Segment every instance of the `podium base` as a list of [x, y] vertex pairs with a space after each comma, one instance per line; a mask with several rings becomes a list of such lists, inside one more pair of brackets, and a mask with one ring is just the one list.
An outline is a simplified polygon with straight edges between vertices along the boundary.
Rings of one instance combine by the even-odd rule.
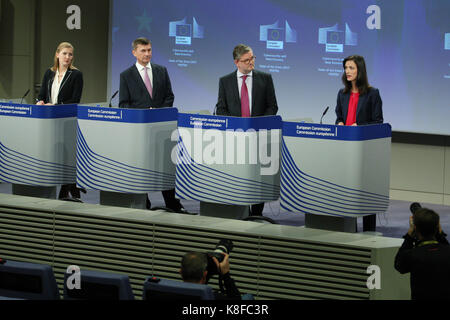
[[310, 228], [319, 229], [342, 232], [355, 233], [357, 232], [357, 218], [345, 217], [336, 217], [321, 215], [309, 214], [305, 214], [305, 227]]
[[121, 207], [140, 209], [146, 209], [147, 194], [133, 194], [113, 192], [104, 191], [100, 191], [100, 205], [114, 206]]
[[249, 216], [249, 206], [233, 205], [221, 204], [205, 202], [200, 202], [200, 216], [206, 216], [224, 218], [241, 220]]
[[41, 198], [52, 199], [56, 199], [56, 186], [49, 186], [51, 187], [43, 186], [35, 186], [16, 184], [12, 184], [12, 194], [15, 195], [34, 197]]

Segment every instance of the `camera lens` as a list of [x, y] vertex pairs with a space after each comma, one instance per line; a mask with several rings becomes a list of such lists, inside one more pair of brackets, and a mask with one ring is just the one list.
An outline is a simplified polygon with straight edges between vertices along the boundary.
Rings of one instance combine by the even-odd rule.
[[222, 239], [222, 240], [218, 241], [220, 242], [216, 245], [216, 250], [215, 248], [214, 252], [221, 252], [225, 253], [230, 254], [233, 248], [233, 244], [231, 240]]
[[422, 208], [420, 204], [421, 203], [415, 202], [410, 205], [410, 210], [413, 215], [414, 215], [417, 210], [421, 208]]

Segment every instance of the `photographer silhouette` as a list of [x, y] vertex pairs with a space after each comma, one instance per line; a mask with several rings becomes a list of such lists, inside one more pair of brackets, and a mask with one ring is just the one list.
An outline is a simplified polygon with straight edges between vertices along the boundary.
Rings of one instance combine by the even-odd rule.
[[404, 241], [395, 258], [395, 268], [402, 274], [410, 272], [411, 299], [415, 300], [424, 299], [450, 299], [450, 247], [445, 234], [442, 230], [439, 220], [439, 215], [432, 210], [426, 208], [422, 208], [419, 203], [419, 207], [415, 206], [413, 213], [409, 220], [409, 229], [407, 233], [404, 237]]
[[209, 278], [216, 273], [219, 274], [220, 291], [214, 291], [215, 298], [219, 300], [226, 299], [230, 299], [241, 300], [241, 295], [233, 279], [231, 278], [230, 271], [229, 254], [222, 252], [223, 259], [220, 263], [215, 256], [209, 256], [215, 264], [215, 269], [211, 271], [211, 267], [208, 267], [208, 253], [190, 252], [184, 255], [182, 259], [180, 273], [184, 282], [188, 282], [202, 284], [208, 284]]

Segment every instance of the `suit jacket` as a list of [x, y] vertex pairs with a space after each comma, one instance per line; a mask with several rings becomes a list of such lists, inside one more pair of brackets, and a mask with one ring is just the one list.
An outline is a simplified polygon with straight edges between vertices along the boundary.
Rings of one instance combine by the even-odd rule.
[[153, 108], [172, 107], [174, 100], [174, 95], [172, 91], [170, 79], [166, 67], [151, 63], [153, 78], [152, 91], [153, 99], [149, 94], [144, 82], [141, 77], [135, 64], [120, 74], [119, 103], [119, 107], [124, 108], [137, 108], [141, 109], [153, 107]]
[[[357, 125], [365, 125], [370, 124], [383, 123], [382, 102], [378, 89], [371, 87], [366, 94], [359, 96], [357, 107], [356, 116], [356, 121]], [[346, 93], [345, 94], [342, 89], [338, 92], [336, 109], [335, 110], [337, 118], [335, 123], [343, 122], [345, 124], [347, 117], [350, 98], [350, 92]]]
[[450, 247], [445, 233], [441, 232], [436, 237], [437, 243], [430, 243], [418, 242], [412, 237], [408, 233], [403, 236], [404, 240], [395, 257], [394, 268], [402, 274], [410, 273], [411, 300], [421, 299], [436, 300], [450, 300]]
[[[252, 106], [251, 115], [252, 117], [272, 115], [276, 115], [278, 109], [273, 82], [271, 75], [266, 73], [255, 70], [253, 70], [252, 97]], [[219, 79], [219, 86], [218, 101], [216, 105], [216, 114], [221, 115], [241, 117], [241, 102], [239, 94], [237, 75], [237, 70]]]
[[[83, 85], [83, 79], [82, 72], [76, 69], [68, 69], [61, 83], [58, 95], [57, 104], [73, 104], [80, 103], [82, 93]], [[53, 83], [55, 76], [55, 72], [49, 69], [45, 72], [38, 97], [38, 99], [50, 104], [51, 100], [51, 91]]]

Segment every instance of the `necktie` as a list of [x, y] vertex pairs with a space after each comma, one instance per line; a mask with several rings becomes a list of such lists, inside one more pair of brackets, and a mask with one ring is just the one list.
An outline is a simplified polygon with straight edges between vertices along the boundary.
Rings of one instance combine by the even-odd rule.
[[243, 80], [241, 88], [241, 116], [244, 117], [250, 117], [249, 101], [248, 90], [246, 85], [246, 81], [247, 75], [243, 75], [242, 78]]
[[150, 95], [151, 98], [152, 96], [152, 87], [149, 76], [148, 77], [148, 73], [147, 71], [148, 67], [145, 67], [144, 72], [144, 82], [147, 89]]

